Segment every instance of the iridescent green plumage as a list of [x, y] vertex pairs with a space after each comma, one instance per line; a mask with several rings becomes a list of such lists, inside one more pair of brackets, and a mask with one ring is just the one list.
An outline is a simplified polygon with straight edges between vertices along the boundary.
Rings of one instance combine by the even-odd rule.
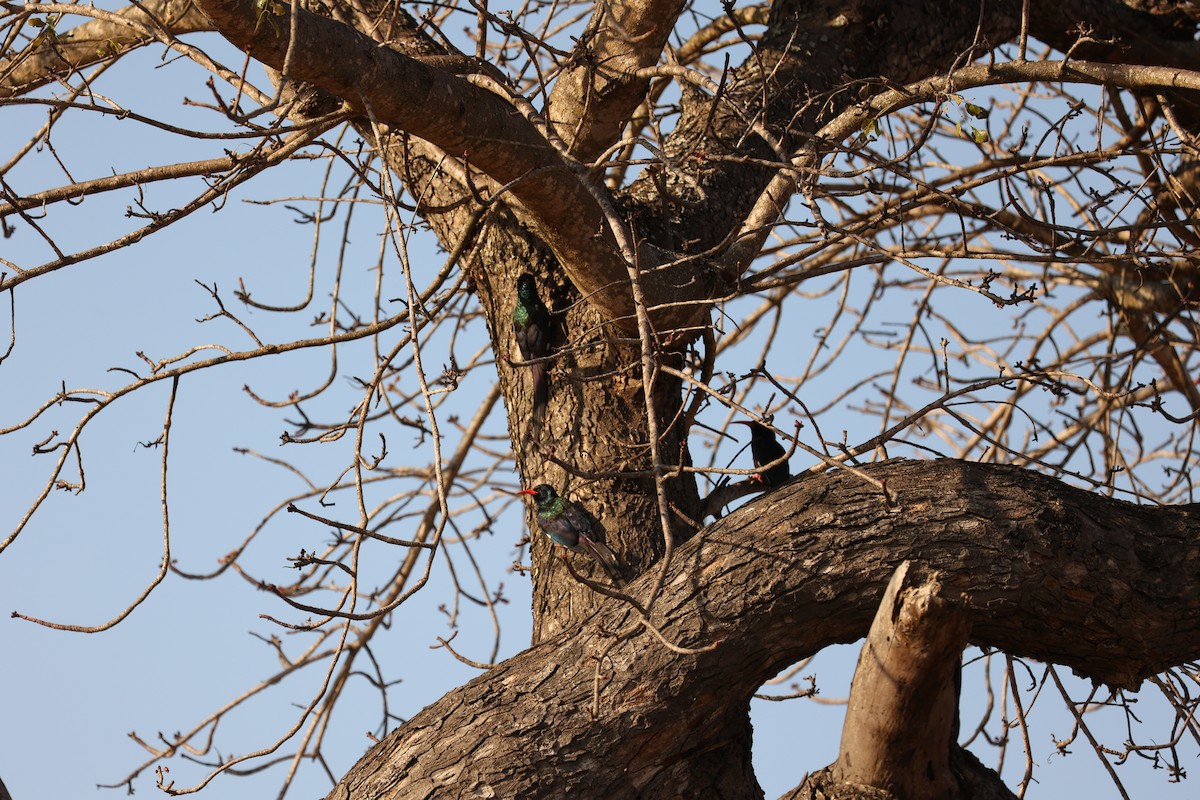
[[[513, 313], [514, 334], [523, 359], [527, 361], [546, 357], [549, 352], [551, 329], [551, 318], [548, 310], [539, 297], [536, 282], [532, 275], [526, 273], [519, 275], [517, 283], [517, 298]], [[532, 417], [535, 425], [540, 427], [548, 399], [548, 376], [545, 362], [530, 365], [533, 378], [533, 402]]]
[[540, 484], [533, 489], [523, 490], [517, 494], [535, 496], [537, 503], [536, 520], [541, 528], [554, 543], [574, 552], [585, 553], [595, 559], [618, 586], [624, 585], [619, 564], [615, 556], [607, 546], [595, 540], [591, 516], [580, 506], [562, 497], [549, 484]]

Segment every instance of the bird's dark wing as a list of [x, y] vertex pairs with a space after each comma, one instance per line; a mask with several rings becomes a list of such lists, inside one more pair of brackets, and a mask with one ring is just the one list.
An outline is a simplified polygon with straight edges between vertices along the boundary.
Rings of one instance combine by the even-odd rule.
[[584, 550], [598, 562], [616, 586], [623, 587], [625, 583], [620, 565], [610, 548], [602, 543], [594, 541], [582, 533], [579, 537], [579, 548]]

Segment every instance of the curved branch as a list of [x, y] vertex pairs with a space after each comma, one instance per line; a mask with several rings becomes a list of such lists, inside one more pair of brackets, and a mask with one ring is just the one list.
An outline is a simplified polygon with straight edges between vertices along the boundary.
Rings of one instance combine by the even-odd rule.
[[95, 194], [162, 181], [194, 176], [210, 176], [234, 170], [244, 158], [234, 152], [224, 157], [149, 167], [139, 170], [75, 183], [24, 196], [11, 196], [4, 193], [4, 199], [0, 201], [0, 219], [19, 212], [46, 206], [60, 201], [73, 201]]
[[59, 77], [111, 58], [117, 54], [148, 44], [157, 39], [152, 31], [161, 30], [175, 36], [212, 29], [212, 25], [191, 0], [147, 0], [102, 18], [96, 18], [46, 40], [35, 49], [0, 62], [0, 98], [22, 95], [48, 83]]
[[1030, 33], [1056, 49], [1083, 59], [1130, 64], [1148, 64], [1196, 69], [1199, 65], [1200, 51], [1194, 39], [1195, 21], [1188, 21], [1182, 8], [1153, 10], [1144, 3], [1115, 2], [1108, 0], [1061, 0], [1053, 3], [1030, 4]]
[[1075, 61], [1056, 61], [1038, 62], [1017, 61], [991, 64], [976, 64], [881, 93], [845, 111], [821, 128], [813, 138], [764, 188], [742, 226], [736, 241], [722, 257], [731, 270], [744, 271], [754, 259], [796, 189], [799, 176], [815, 172], [828, 147], [860, 132], [868, 125], [899, 109], [920, 103], [934, 101], [953, 92], [1005, 83], [1048, 82], [1066, 82], [1115, 85], [1133, 89], [1152, 89], [1167, 88], [1200, 90], [1200, 73], [1171, 67], [1135, 66]]
[[[469, 164], [508, 187], [526, 221], [553, 250], [579, 291], [609, 319], [627, 330], [636, 330], [628, 269], [605, 218], [601, 187], [589, 185], [583, 167], [564, 160], [532, 118], [528, 120], [506, 99], [459, 76], [390, 49], [347, 26], [295, 7], [294, 26], [257, 25], [254, 0], [197, 0], [221, 34], [238, 47], [273, 69], [282, 70], [287, 60], [288, 78], [310, 83], [342, 99], [357, 111], [369, 111], [375, 120], [428, 141], [453, 157], [469, 158]], [[660, 329], [686, 324], [707, 313], [707, 300], [716, 293], [704, 267], [688, 260], [661, 271], [654, 269], [669, 261], [667, 255], [648, 248], [638, 255], [650, 306], [669, 304], [656, 319]], [[289, 41], [286, 30], [294, 30], [294, 40]]]
[[620, 2], [597, 3], [588, 29], [576, 48], [575, 59], [558, 78], [550, 97], [547, 116], [569, 147], [572, 155], [584, 162], [590, 162], [617, 141], [634, 111], [645, 97], [650, 82], [633, 74], [636, 70], [655, 65], [686, 4], [679, 0], [624, 0]]
[[[629, 606], [611, 602], [587, 625], [526, 651], [431, 705], [366, 754], [329, 797], [422, 796], [445, 781], [502, 796], [685, 796], [743, 780], [722, 797], [759, 796], [737, 733], [745, 730], [748, 700], [760, 684], [786, 666], [834, 643], [854, 641], [866, 633], [891, 573], [906, 559], [918, 570], [937, 570], [946, 593], [962, 593], [974, 643], [1070, 666], [1085, 677], [1128, 688], [1159, 671], [1200, 656], [1200, 518], [1195, 507], [1147, 508], [1075, 489], [1046, 476], [1012, 467], [948, 460], [921, 462], [897, 460], [866, 468], [887, 487], [890, 503], [875, 486], [843, 470], [789, 483], [706, 529], [677, 550], [652, 623], [674, 641], [692, 647], [718, 642], [711, 651], [682, 655], [652, 643]], [[598, 672], [600, 687], [596, 718], [586, 716]], [[649, 587], [644, 579], [628, 588], [635, 597]], [[486, 746], [489, 758], [466, 757]]]

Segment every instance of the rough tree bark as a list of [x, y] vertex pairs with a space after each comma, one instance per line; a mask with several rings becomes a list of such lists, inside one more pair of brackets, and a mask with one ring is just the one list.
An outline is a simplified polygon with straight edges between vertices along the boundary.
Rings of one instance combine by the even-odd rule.
[[838, 760], [827, 773], [830, 784], [869, 787], [902, 797], [944, 800], [958, 796], [960, 788], [951, 767], [951, 755], [957, 750], [959, 679], [957, 675], [962, 652], [968, 641], [970, 623], [957, 598], [944, 597], [937, 574], [929, 574], [915, 586], [908, 581], [910, 562], [905, 562], [893, 573], [860, 653], [851, 689]]
[[[1118, 687], [1133, 687], [1163, 668], [1200, 656], [1200, 518], [1195, 508], [1146, 508], [1086, 492], [1029, 471], [950, 460], [919, 462], [897, 460], [866, 468], [867, 475], [885, 482], [887, 494], [847, 471], [795, 480], [704, 530], [677, 553], [648, 624], [633, 605], [608, 598], [583, 626], [533, 647], [440, 699], [369, 751], [329, 795], [329, 799], [451, 796], [520, 797], [762, 797], [750, 766], [748, 704], [757, 687], [781, 669], [831, 644], [855, 641], [866, 633], [891, 574], [906, 560], [915, 572], [937, 571], [944, 596], [961, 596], [973, 643], [1070, 666], [1078, 674]], [[628, 588], [635, 600], [649, 581]]]

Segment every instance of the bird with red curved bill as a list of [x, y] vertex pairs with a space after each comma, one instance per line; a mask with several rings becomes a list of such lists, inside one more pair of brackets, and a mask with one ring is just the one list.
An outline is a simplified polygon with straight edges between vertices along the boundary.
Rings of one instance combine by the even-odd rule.
[[[515, 338], [523, 360], [527, 361], [544, 358], [549, 354], [551, 333], [551, 318], [548, 310], [540, 298], [535, 278], [531, 274], [523, 273], [517, 279], [517, 297], [513, 312], [513, 321]], [[532, 420], [535, 427], [540, 427], [548, 400], [548, 376], [545, 362], [529, 364], [533, 378], [533, 399]]]
[[624, 585], [619, 564], [615, 556], [607, 546], [595, 540], [591, 517], [581, 506], [560, 496], [553, 487], [547, 484], [540, 484], [532, 489], [522, 490], [516, 494], [533, 496], [536, 500], [536, 519], [539, 526], [553, 542], [573, 552], [585, 553], [595, 559], [618, 587]]
[[773, 431], [758, 421], [743, 421], [739, 420], [734, 423], [749, 426], [751, 435], [750, 447], [753, 463], [757, 469], [777, 461], [779, 462], [752, 476], [751, 480], [761, 484], [767, 488], [773, 488], [783, 484], [791, 477], [788, 463], [786, 459], [779, 461], [784, 458], [787, 449], [777, 440]]

